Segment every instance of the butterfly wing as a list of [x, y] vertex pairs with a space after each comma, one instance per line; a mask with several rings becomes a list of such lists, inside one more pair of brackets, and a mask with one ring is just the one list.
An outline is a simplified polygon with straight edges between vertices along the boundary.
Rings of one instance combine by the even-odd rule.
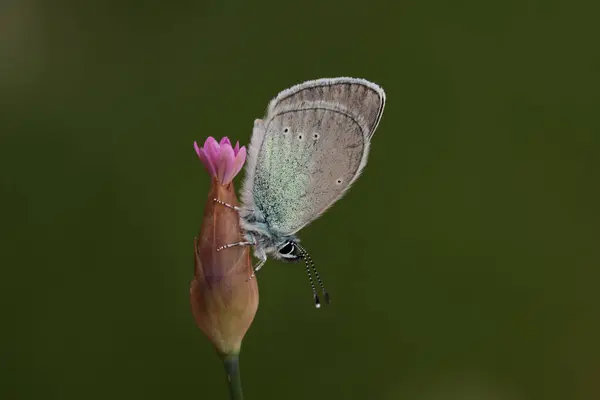
[[282, 235], [292, 235], [316, 218], [337, 201], [357, 178], [366, 163], [370, 140], [381, 118], [385, 97], [383, 90], [376, 85], [367, 81], [349, 78], [335, 78], [305, 82], [280, 93], [270, 104], [264, 122], [257, 120], [249, 150], [246, 178], [243, 195], [244, 203], [252, 208], [268, 226], [270, 230]]
[[339, 78], [326, 78], [309, 81], [292, 87], [279, 93], [270, 103], [268, 109], [268, 115], [276, 115], [279, 110], [301, 104], [305, 102], [312, 102], [326, 104], [335, 104], [345, 109], [352, 114], [359, 116], [367, 125], [369, 139], [373, 135], [381, 119], [385, 103], [385, 92], [378, 85], [363, 79], [343, 77]]

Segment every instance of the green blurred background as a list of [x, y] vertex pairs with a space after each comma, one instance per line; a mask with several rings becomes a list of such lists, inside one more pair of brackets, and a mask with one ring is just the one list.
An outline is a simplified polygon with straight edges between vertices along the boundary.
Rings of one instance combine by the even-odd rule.
[[193, 267], [191, 242], [198, 231], [210, 182], [191, 145], [210, 135], [248, 142], [254, 118], [262, 117], [268, 101], [280, 90], [310, 78], [339, 76], [363, 77], [382, 85], [389, 96], [386, 111], [373, 143], [369, 165], [349, 195], [301, 234], [332, 294], [333, 305], [315, 311], [303, 267], [270, 261], [259, 275], [261, 307], [242, 347], [242, 377], [247, 399], [569, 400], [600, 399], [599, 183], [600, 173], [600, 67], [597, 1], [377, 1], [79, 1], [3, 0], [0, 4], [0, 166], [1, 170], [0, 399], [226, 399], [227, 393], [220, 361], [192, 320], [188, 299]]

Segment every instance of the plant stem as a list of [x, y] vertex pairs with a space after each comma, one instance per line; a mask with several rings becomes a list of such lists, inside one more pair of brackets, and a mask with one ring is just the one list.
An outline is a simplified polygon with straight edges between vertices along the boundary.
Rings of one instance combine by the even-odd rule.
[[222, 358], [224, 364], [230, 395], [231, 400], [243, 400], [243, 393], [242, 389], [240, 373], [239, 364], [239, 355], [223, 355]]

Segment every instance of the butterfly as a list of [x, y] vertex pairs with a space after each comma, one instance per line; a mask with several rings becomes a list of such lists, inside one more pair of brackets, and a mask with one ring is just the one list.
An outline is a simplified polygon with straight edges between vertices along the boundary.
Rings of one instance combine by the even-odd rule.
[[294, 86], [279, 93], [269, 104], [265, 118], [255, 120], [248, 156], [242, 190], [242, 207], [231, 206], [218, 199], [214, 201], [239, 211], [241, 225], [245, 234], [245, 241], [223, 245], [217, 251], [236, 246], [254, 246], [254, 255], [259, 261], [253, 271], [258, 271], [269, 257], [289, 262], [304, 260], [311, 284], [316, 307], [320, 307], [320, 302], [311, 274], [311, 268], [328, 303], [329, 297], [311, 258], [296, 236], [299, 231], [322, 214], [345, 194], [360, 175], [366, 164], [371, 140], [381, 120], [385, 104], [386, 94], [380, 86], [363, 79], [342, 77], [312, 80]]

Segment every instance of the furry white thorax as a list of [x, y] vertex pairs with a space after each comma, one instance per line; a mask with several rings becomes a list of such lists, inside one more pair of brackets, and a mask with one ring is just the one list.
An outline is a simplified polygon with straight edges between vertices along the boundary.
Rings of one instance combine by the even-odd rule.
[[245, 233], [245, 237], [247, 241], [254, 243], [254, 254], [256, 258], [263, 261], [267, 259], [267, 255], [277, 259], [283, 259], [278, 250], [288, 242], [300, 243], [299, 239], [293, 235], [281, 235], [274, 232], [267, 225], [259, 211], [249, 209], [242, 206], [240, 213], [240, 217], [241, 225]]

